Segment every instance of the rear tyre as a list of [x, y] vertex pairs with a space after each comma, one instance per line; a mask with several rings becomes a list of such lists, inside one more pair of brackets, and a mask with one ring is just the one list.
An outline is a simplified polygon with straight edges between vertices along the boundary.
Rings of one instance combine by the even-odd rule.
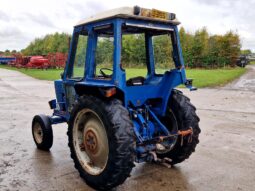
[[48, 116], [41, 114], [42, 115], [38, 115], [34, 116], [32, 123], [32, 133], [34, 141], [38, 149], [43, 150], [48, 150], [52, 147], [53, 141], [53, 133], [50, 119]]
[[68, 126], [68, 132], [69, 144], [71, 155], [75, 165], [75, 168], [79, 171], [80, 175], [86, 182], [90, 186], [98, 190], [108, 190], [121, 184], [122, 184], [129, 175], [134, 165], [134, 136], [132, 123], [129, 117], [129, 113], [119, 100], [104, 101], [92, 96], [81, 96], [75, 104], [72, 110]]
[[192, 105], [189, 98], [185, 96], [184, 96], [182, 92], [177, 90], [173, 90], [172, 93], [171, 97], [168, 104], [168, 109], [166, 117], [161, 120], [167, 127], [170, 130], [172, 130], [171, 120], [173, 125], [175, 123], [172, 117], [170, 120], [170, 113], [173, 113], [176, 119], [178, 126], [178, 130], [186, 130], [192, 127], [193, 131], [191, 142], [190, 140], [189, 142], [189, 136], [187, 136], [183, 137], [183, 141], [181, 135], [180, 137], [179, 135], [176, 143], [172, 150], [166, 153], [157, 155], [161, 158], [166, 157], [172, 159], [171, 165], [172, 163], [172, 165], [183, 162], [184, 160], [189, 158], [190, 155], [194, 152], [196, 147], [199, 142], [199, 135], [201, 131], [198, 124], [200, 119], [199, 118], [196, 113], [196, 109], [194, 105]]

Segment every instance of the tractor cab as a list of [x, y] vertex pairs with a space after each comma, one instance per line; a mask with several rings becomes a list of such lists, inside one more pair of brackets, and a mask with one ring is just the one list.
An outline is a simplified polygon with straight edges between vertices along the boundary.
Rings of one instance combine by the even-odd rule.
[[170, 91], [169, 90], [181, 84], [190, 84], [186, 79], [177, 26], [180, 22], [176, 18], [175, 14], [152, 9], [152, 10], [136, 7], [132, 8], [128, 7], [124, 7], [103, 13], [79, 22], [74, 28], [69, 56], [63, 77], [63, 81], [56, 81], [56, 87], [64, 85], [64, 91], [67, 93], [66, 100], [57, 95], [62, 101], [66, 101], [66, 105], [62, 106], [66, 108], [70, 111], [75, 100], [75, 96], [87, 93], [107, 97], [117, 97], [122, 100], [126, 107], [131, 106], [138, 107], [147, 104], [154, 104], [153, 110], [160, 115], [164, 115]]

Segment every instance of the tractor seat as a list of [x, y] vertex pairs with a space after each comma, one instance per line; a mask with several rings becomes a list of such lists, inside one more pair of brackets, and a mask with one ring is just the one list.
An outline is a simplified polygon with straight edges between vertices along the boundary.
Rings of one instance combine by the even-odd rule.
[[136, 77], [132, 78], [131, 78], [126, 81], [127, 86], [140, 86], [144, 84], [145, 78], [141, 76]]

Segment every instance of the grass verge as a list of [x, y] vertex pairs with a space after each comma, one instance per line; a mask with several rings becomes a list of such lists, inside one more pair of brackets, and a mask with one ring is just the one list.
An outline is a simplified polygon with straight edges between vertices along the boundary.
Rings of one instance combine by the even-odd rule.
[[238, 78], [245, 73], [247, 69], [245, 68], [235, 67], [237, 68], [218, 69], [207, 70], [203, 69], [193, 69], [189, 70], [189, 68], [186, 73], [187, 77], [190, 78], [194, 79], [194, 83], [193, 83], [195, 87], [210, 87], [221, 86], [225, 85], [230, 82]]
[[[53, 80], [60, 79], [60, 75], [63, 71], [63, 69], [49, 69], [45, 70], [39, 69], [31, 69], [19, 68], [11, 67], [7, 65], [0, 65], [0, 69], [1, 68], [12, 70], [18, 71], [34, 78], [42, 80]], [[1, 77], [1, 73], [0, 75]]]
[[[205, 87], [209, 87], [222, 86], [230, 82], [244, 74], [246, 70], [247, 69], [238, 67], [237, 68], [215, 69], [186, 69], [187, 77], [190, 78], [194, 79], [194, 81], [193, 85], [196, 87], [200, 88]], [[63, 71], [63, 69], [49, 69], [45, 70], [37, 69], [25, 69], [23, 68], [19, 69], [4, 65], [0, 65], [0, 68], [2, 68], [19, 71], [27, 75], [38, 79], [45, 80], [55, 80], [60, 78], [60, 75]], [[131, 68], [133, 69], [126, 69], [127, 74], [127, 78], [133, 77], [136, 76], [145, 76], [146, 74], [146, 70], [144, 69], [137, 69]]]

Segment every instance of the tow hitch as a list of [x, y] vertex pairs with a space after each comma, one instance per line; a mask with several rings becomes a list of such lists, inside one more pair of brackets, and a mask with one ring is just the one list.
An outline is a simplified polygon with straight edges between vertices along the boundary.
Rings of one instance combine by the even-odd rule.
[[150, 153], [153, 159], [153, 163], [154, 162], [158, 164], [162, 165], [168, 168], [171, 168], [171, 164], [172, 160], [171, 159], [166, 157], [162, 159], [158, 158], [156, 153], [153, 151], [150, 152]]
[[[181, 147], [183, 144], [183, 139], [185, 136], [189, 136], [188, 142], [191, 142], [192, 140], [192, 136], [193, 132], [192, 128], [189, 128], [189, 129], [181, 131], [177, 131], [179, 132], [177, 134], [173, 134], [168, 136], [163, 136], [159, 137], [160, 142], [162, 142], [167, 139], [174, 136], [179, 136], [180, 134], [181, 138]], [[158, 164], [160, 164], [168, 168], [171, 168], [171, 165], [172, 159], [171, 159], [167, 157], [162, 158], [162, 159], [157, 157], [157, 155], [155, 151], [151, 151], [149, 152], [152, 158], [152, 161]], [[158, 146], [156, 147], [165, 147], [159, 143], [157, 143]]]

